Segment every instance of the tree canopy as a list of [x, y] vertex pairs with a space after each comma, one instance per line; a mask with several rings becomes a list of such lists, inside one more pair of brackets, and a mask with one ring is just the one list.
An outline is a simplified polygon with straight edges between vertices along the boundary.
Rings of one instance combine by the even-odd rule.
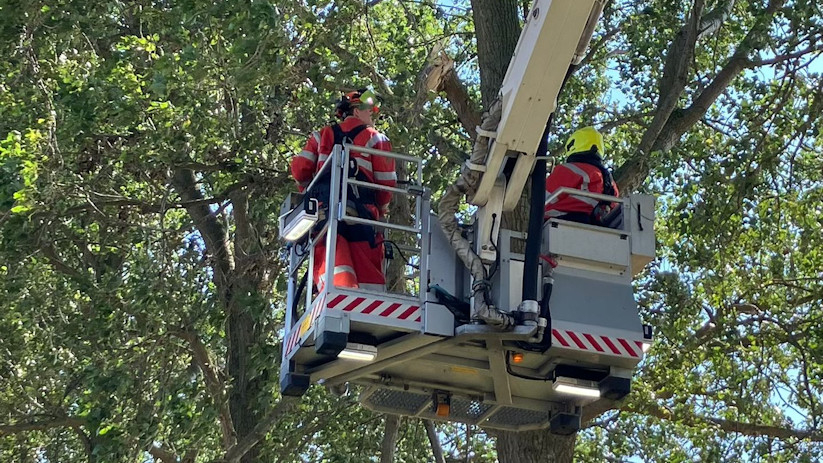
[[[0, 1], [0, 374], [0, 460], [30, 462], [377, 461], [385, 453], [384, 431], [393, 420], [358, 407], [355, 395], [336, 396], [317, 386], [299, 402], [281, 399], [277, 382], [284, 315], [285, 267], [276, 221], [279, 203], [294, 186], [287, 166], [311, 131], [330, 119], [334, 100], [344, 91], [371, 84], [385, 99], [378, 124], [398, 150], [426, 158], [424, 174], [437, 199], [469, 154], [482, 110], [494, 99], [530, 5], [513, 0], [433, 1], [140, 0], [136, 1]], [[602, 130], [621, 191], [657, 194], [658, 257], [636, 283], [643, 321], [655, 326], [656, 338], [626, 400], [588, 413], [586, 429], [571, 438], [552, 438], [545, 432], [499, 433], [458, 425], [400, 419], [393, 461], [570, 461], [572, 450], [578, 461], [818, 461], [823, 458], [823, 163], [823, 11], [815, 0], [608, 1], [585, 59], [560, 96], [550, 147], [558, 148], [576, 126], [593, 124]]]

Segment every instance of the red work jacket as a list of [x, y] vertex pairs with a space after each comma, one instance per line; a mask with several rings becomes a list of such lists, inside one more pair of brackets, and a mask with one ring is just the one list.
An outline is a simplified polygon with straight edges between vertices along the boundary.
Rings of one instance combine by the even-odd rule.
[[[566, 163], [556, 166], [546, 180], [546, 198], [544, 220], [574, 212], [590, 214], [600, 201], [592, 198], [571, 196], [567, 194], [563, 194], [553, 200], [549, 200], [550, 196], [561, 187], [567, 187], [602, 194], [604, 190], [604, 182], [602, 172], [594, 165], [578, 162]], [[612, 182], [616, 197], [619, 193], [616, 183]]]
[[[333, 150], [334, 142], [334, 131], [331, 126], [325, 126], [319, 131], [314, 131], [308, 139], [302, 152], [293, 158], [291, 164], [292, 175], [298, 183], [301, 192], [305, 189], [326, 161]], [[397, 182], [394, 159], [390, 158], [357, 152], [352, 150], [349, 156], [356, 160], [360, 171], [370, 182], [382, 185], [394, 187]], [[369, 126], [358, 134], [353, 141], [354, 145], [386, 151], [391, 151], [392, 147], [388, 138], [373, 127]], [[391, 198], [391, 192], [380, 190], [375, 190], [375, 199], [381, 215], [385, 215]], [[355, 117], [348, 117], [339, 124], [343, 132], [348, 132], [364, 123]]]

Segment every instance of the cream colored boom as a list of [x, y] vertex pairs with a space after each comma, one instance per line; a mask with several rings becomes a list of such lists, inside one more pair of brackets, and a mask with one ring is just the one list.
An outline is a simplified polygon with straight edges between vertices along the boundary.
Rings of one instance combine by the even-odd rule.
[[485, 205], [488, 201], [496, 180], [500, 176], [508, 153], [518, 158], [506, 188], [503, 205], [503, 209], [507, 211], [515, 208], [534, 165], [536, 151], [549, 116], [555, 110], [557, 97], [570, 64], [578, 64], [583, 57], [606, 0], [535, 0], [522, 32], [502, 85], [500, 95], [503, 105], [501, 118], [485, 161], [485, 170], [476, 194], [470, 201], [477, 205]]

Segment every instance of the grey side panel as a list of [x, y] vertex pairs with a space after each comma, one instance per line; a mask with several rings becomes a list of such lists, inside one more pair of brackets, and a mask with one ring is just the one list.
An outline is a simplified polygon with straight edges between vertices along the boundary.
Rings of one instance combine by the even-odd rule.
[[550, 301], [551, 315], [552, 320], [561, 320], [588, 325], [635, 331], [642, 334], [642, 329], [636, 304], [633, 294], [633, 289], [631, 284], [591, 279], [584, 277], [555, 272], [554, 277], [555, 281]]
[[[438, 285], [456, 297], [460, 297], [464, 292], [463, 285], [465, 268], [458, 258], [454, 250], [451, 246], [436, 217], [432, 216], [430, 222], [431, 237], [430, 244], [431, 250], [429, 254], [429, 285]], [[430, 292], [427, 296], [427, 301], [436, 301], [436, 298]]]

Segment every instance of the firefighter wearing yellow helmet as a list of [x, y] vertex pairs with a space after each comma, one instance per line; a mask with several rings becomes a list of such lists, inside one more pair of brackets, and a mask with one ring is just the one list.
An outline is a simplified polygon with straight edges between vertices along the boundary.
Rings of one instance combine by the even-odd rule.
[[605, 202], [589, 197], [564, 194], [549, 200], [554, 192], [563, 187], [612, 196], [619, 196], [619, 191], [610, 171], [603, 164], [605, 149], [603, 137], [594, 127], [589, 126], [577, 130], [570, 136], [565, 145], [566, 162], [556, 166], [546, 180], [547, 201], [545, 205], [544, 219], [556, 218], [578, 222], [599, 225], [611, 225], [603, 221], [618, 207], [616, 203]]

